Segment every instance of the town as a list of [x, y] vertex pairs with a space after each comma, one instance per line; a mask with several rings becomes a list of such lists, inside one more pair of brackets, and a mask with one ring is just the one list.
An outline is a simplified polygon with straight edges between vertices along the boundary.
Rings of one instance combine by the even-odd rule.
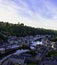
[[0, 65], [57, 65], [57, 50], [56, 52], [57, 48], [57, 42], [51, 41], [48, 39], [53, 38], [55, 37], [53, 35], [53, 37], [50, 35], [37, 35], [33, 36], [29, 36], [21, 37], [12, 36], [8, 36], [8, 38], [7, 42], [2, 43], [2, 41], [1, 39], [0, 42], [1, 43], [3, 44], [1, 45], [0, 46], [0, 57], [1, 55], [0, 60]]
[[0, 0], [0, 65], [57, 65], [57, 0]]

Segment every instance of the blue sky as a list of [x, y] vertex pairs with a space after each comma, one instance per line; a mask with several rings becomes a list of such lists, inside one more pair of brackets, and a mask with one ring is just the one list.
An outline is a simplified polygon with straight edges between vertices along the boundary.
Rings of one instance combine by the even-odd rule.
[[34, 27], [37, 27], [49, 29], [53, 29], [57, 30], [57, 0], [0, 0], [0, 21], [3, 21], [13, 23], [19, 23], [17, 22], [24, 23], [26, 25]]

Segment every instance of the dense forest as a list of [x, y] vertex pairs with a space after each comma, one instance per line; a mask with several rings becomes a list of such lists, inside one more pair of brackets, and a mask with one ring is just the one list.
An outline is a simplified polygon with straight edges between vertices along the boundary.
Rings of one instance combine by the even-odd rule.
[[49, 30], [41, 28], [36, 28], [24, 25], [23, 23], [14, 24], [6, 22], [0, 22], [0, 37], [2, 33], [3, 34], [8, 36], [9, 35], [20, 36], [24, 36], [33, 35], [33, 36], [38, 34], [43, 35], [47, 35], [45, 34], [50, 35], [57, 35], [57, 31], [55, 30]]

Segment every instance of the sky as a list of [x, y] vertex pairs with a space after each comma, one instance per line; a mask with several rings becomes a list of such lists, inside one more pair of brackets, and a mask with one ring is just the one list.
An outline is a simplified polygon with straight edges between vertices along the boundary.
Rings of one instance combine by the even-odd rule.
[[34, 27], [41, 28], [52, 29], [57, 30], [57, 0], [0, 0], [0, 21], [8, 22], [13, 23], [19, 23], [17, 22], [24, 23], [26, 25]]

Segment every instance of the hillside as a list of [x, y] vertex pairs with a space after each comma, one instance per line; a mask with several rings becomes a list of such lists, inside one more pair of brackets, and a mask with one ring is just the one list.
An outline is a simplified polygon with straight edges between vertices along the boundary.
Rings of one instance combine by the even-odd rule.
[[50, 35], [57, 35], [57, 31], [55, 30], [51, 30], [40, 28], [36, 28], [24, 25], [23, 23], [14, 24], [6, 22], [0, 22], [0, 33], [7, 35], [22, 36], [24, 36], [33, 35], [33, 36], [38, 34], [43, 35], [47, 35], [45, 34]]

